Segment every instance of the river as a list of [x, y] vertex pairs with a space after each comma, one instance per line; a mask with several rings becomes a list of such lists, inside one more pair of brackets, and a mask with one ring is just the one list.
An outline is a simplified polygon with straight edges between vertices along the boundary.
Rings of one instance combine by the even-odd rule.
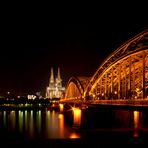
[[79, 141], [83, 141], [86, 145], [88, 141], [92, 141], [99, 144], [104, 144], [105, 142], [110, 143], [142, 143], [147, 143], [148, 131], [148, 110], [134, 110], [106, 108], [102, 109], [97, 108], [93, 109], [94, 108], [89, 108], [82, 110], [75, 108], [63, 111], [56, 110], [52, 110], [45, 108], [46, 109], [37, 110], [31, 109], [33, 110], [0, 110], [0, 137], [1, 141], [9, 142], [18, 141], [16, 142], [23, 141], [53, 141], [57, 140], [69, 141], [73, 139]]

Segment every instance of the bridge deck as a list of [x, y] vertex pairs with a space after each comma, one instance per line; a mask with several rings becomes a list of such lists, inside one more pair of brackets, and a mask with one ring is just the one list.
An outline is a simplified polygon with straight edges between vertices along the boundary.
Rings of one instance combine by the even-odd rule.
[[91, 100], [87, 101], [77, 100], [61, 100], [60, 103], [71, 104], [75, 106], [79, 106], [81, 108], [85, 108], [86, 106], [95, 108], [99, 107], [97, 108], [104, 107], [123, 107], [127, 109], [144, 109], [142, 108], [146, 109], [147, 108], [148, 110], [148, 99], [142, 100], [144, 99], [141, 99], [137, 100]]

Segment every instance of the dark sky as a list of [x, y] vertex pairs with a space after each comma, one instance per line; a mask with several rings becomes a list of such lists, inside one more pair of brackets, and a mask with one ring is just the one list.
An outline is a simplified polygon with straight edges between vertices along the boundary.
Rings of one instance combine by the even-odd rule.
[[19, 95], [29, 93], [34, 93], [40, 90], [44, 96], [46, 87], [49, 81], [51, 67], [53, 67], [55, 75], [57, 74], [57, 68], [60, 67], [61, 71], [61, 76], [63, 80], [63, 84], [65, 85], [69, 78], [74, 75], [79, 76], [92, 76], [98, 67], [109, 54], [126, 41], [132, 37], [146, 29], [148, 27], [145, 21], [136, 23], [125, 23], [111, 22], [107, 23], [105, 22], [85, 24], [77, 24], [53, 23], [46, 23], [38, 21], [36, 22], [25, 20], [20, 21], [10, 20], [3, 26], [1, 36], [1, 43], [0, 47], [1, 51], [0, 60], [0, 94], [3, 94], [8, 91]]

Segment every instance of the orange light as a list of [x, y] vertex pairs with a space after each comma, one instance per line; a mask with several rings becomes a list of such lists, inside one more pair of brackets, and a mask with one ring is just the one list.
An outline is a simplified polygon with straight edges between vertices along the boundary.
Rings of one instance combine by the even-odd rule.
[[139, 125], [139, 111], [134, 111], [134, 137], [138, 137], [139, 135], [138, 129]]
[[76, 138], [80, 138], [80, 135], [77, 133], [71, 133], [70, 137], [68, 138], [75, 139]]
[[134, 127], [137, 128], [138, 128], [139, 120], [139, 111], [134, 111]]
[[60, 110], [60, 112], [63, 112], [64, 108], [64, 105], [63, 104], [59, 104]]
[[64, 115], [63, 114], [59, 114], [58, 118], [59, 116], [59, 124], [60, 130], [59, 131], [62, 138], [64, 137]]
[[74, 117], [74, 126], [80, 126], [81, 124], [81, 110], [78, 108], [71, 108], [73, 109]]

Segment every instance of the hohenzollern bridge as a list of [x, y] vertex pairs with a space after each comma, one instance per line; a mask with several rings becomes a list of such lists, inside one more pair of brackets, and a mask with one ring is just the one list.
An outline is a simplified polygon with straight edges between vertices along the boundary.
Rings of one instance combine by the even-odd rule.
[[92, 77], [71, 77], [67, 85], [65, 97], [62, 101], [88, 101], [98, 103], [125, 103], [129, 102], [144, 103], [148, 105], [148, 30], [144, 31], [126, 42], [105, 59], [103, 63], [99, 66], [97, 70]]

